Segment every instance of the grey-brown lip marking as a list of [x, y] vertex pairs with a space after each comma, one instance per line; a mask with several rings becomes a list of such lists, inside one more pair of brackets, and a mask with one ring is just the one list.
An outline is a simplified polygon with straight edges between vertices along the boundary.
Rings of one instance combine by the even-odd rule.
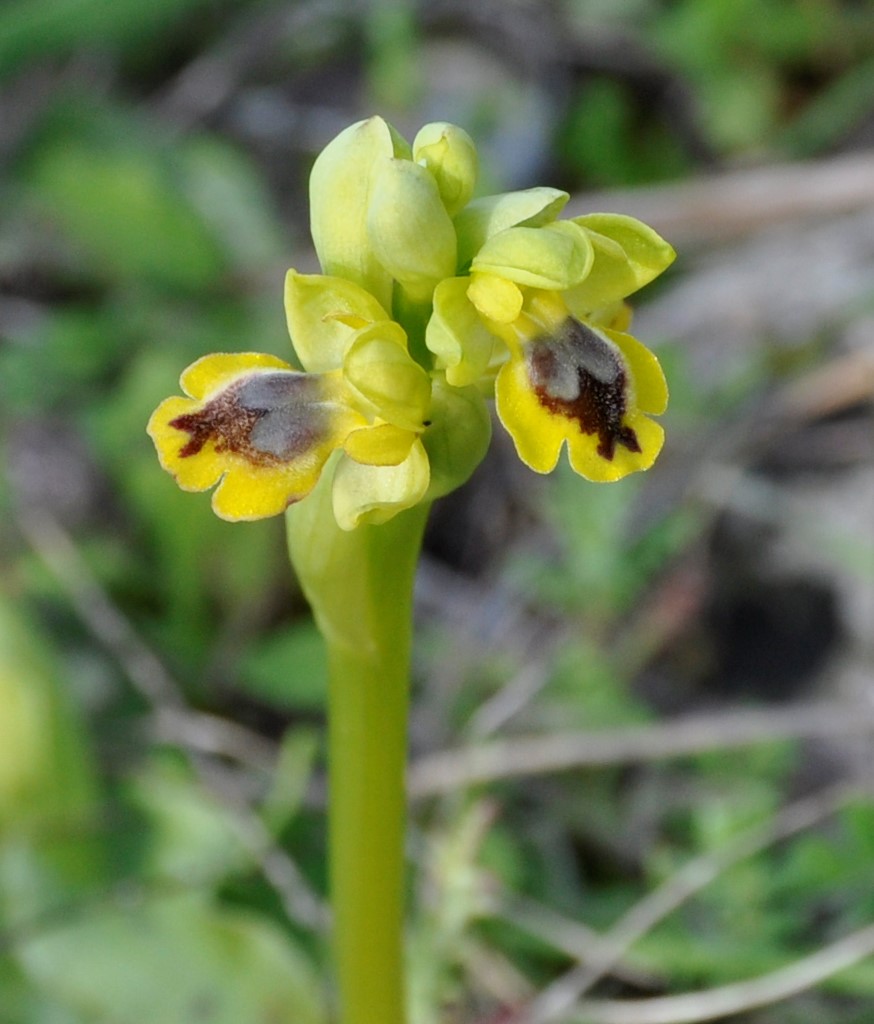
[[256, 465], [276, 465], [287, 462], [311, 449], [324, 434], [325, 417], [318, 403], [319, 381], [305, 374], [292, 371], [254, 373], [229, 385], [196, 412], [182, 415], [170, 421], [170, 426], [191, 435], [178, 453], [181, 458], [195, 456], [212, 439], [217, 452], [231, 451]]
[[625, 367], [609, 343], [596, 332], [573, 318], [568, 318], [555, 337], [538, 339], [529, 346], [526, 356], [529, 377], [540, 404], [550, 412], [576, 421], [582, 433], [598, 435], [597, 455], [609, 461], [614, 459], [617, 443], [632, 452], [639, 453], [641, 448], [634, 430], [621, 422], [627, 409], [628, 380]]

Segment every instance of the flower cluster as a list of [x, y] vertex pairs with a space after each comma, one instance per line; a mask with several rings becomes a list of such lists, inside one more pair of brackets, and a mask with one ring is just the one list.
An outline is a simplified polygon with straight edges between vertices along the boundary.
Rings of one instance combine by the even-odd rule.
[[663, 271], [674, 259], [673, 249], [646, 225], [626, 216], [599, 213], [559, 221], [568, 194], [545, 187], [472, 199], [478, 165], [473, 141], [457, 126], [437, 122], [423, 127], [410, 147], [385, 121], [375, 117], [347, 128], [319, 155], [311, 176], [311, 230], [323, 274], [287, 273], [284, 305], [299, 368], [268, 354], [208, 354], [183, 372], [180, 385], [188, 397], [168, 398], [154, 412], [148, 427], [162, 464], [185, 490], [215, 489], [212, 508], [226, 520], [273, 516], [308, 495], [323, 474], [330, 472], [334, 515], [342, 529], [386, 521], [401, 510], [446, 493], [465, 481], [486, 452], [491, 425], [484, 399], [494, 394], [499, 419], [512, 437], [521, 460], [538, 472], [552, 471], [566, 442], [572, 468], [591, 481], [612, 481], [652, 465], [663, 443], [663, 429], [652, 419], [667, 407], [667, 386], [656, 358], [626, 331], [631, 317], [624, 300]]

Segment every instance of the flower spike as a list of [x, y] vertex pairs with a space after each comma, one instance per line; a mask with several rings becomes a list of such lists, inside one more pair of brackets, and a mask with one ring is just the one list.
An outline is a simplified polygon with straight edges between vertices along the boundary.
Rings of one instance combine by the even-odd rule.
[[287, 273], [285, 315], [300, 369], [274, 356], [253, 353], [208, 355], [187, 369], [180, 380], [186, 396], [166, 399], [148, 425], [162, 464], [187, 491], [215, 488], [212, 507], [222, 518], [237, 520], [273, 515], [306, 498], [324, 475], [335, 520], [344, 530], [387, 521], [399, 512], [447, 493], [464, 481], [484, 455], [491, 430], [484, 399], [494, 393], [498, 416], [524, 462], [537, 472], [550, 472], [565, 446], [573, 469], [591, 481], [613, 481], [652, 465], [663, 443], [663, 430], [654, 419], [667, 407], [667, 386], [656, 357], [627, 332], [631, 315], [625, 300], [671, 265], [675, 251], [649, 227], [628, 216], [600, 212], [559, 220], [568, 193], [544, 187], [472, 199], [477, 175], [477, 150], [464, 129], [440, 121], [424, 126], [410, 145], [386, 121], [374, 116], [339, 133], [315, 161], [310, 184], [312, 234], [323, 274]]

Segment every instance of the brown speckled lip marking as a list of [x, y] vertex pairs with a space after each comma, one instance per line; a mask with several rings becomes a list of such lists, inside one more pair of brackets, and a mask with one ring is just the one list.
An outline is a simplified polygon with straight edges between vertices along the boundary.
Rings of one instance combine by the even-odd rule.
[[528, 347], [526, 358], [529, 377], [540, 404], [550, 412], [577, 421], [582, 433], [598, 435], [597, 455], [612, 462], [618, 444], [635, 453], [642, 452], [635, 430], [621, 423], [627, 409], [627, 374], [620, 359], [609, 342], [589, 327], [569, 317], [555, 337], [538, 339]]
[[207, 402], [199, 411], [179, 416], [169, 422], [171, 427], [189, 434], [189, 438], [179, 450], [179, 457], [185, 458], [197, 455], [210, 440], [218, 452], [231, 452], [258, 466], [277, 466], [305, 453], [317, 443], [324, 433], [324, 414], [318, 403], [318, 381], [301, 373], [280, 371], [252, 374], [232, 383]]

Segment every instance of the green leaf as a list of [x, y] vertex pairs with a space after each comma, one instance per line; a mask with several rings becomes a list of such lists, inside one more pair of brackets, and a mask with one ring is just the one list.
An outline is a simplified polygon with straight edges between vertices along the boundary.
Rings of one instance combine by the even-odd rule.
[[327, 665], [324, 644], [316, 626], [310, 622], [272, 635], [247, 652], [240, 665], [240, 678], [248, 691], [280, 708], [300, 710], [322, 710], [325, 706], [327, 690]]
[[206, 288], [215, 282], [226, 266], [218, 243], [201, 216], [186, 197], [171, 154], [135, 144], [100, 145], [88, 138], [55, 139], [37, 152], [30, 175], [33, 200], [56, 224], [98, 278], [111, 281], [145, 280], [158, 285], [186, 290]]
[[269, 828], [275, 835], [286, 827], [297, 814], [301, 806], [312, 771], [313, 765], [321, 743], [321, 734], [318, 730], [302, 727], [296, 727], [286, 731], [283, 737], [271, 784], [262, 805], [262, 812]]
[[20, 944], [17, 957], [34, 983], [90, 1024], [244, 1024], [323, 1024], [325, 1015], [314, 967], [277, 927], [252, 914], [222, 909], [198, 898], [186, 895], [151, 899], [130, 907], [108, 906], [97, 908]]
[[102, 44], [143, 48], [151, 37], [168, 28], [183, 15], [199, 7], [205, 7], [208, 0], [152, 0], [148, 4], [137, 0], [5, 0], [0, 15], [0, 77], [9, 73], [27, 60], [38, 56], [65, 53], [78, 46], [98, 47]]

